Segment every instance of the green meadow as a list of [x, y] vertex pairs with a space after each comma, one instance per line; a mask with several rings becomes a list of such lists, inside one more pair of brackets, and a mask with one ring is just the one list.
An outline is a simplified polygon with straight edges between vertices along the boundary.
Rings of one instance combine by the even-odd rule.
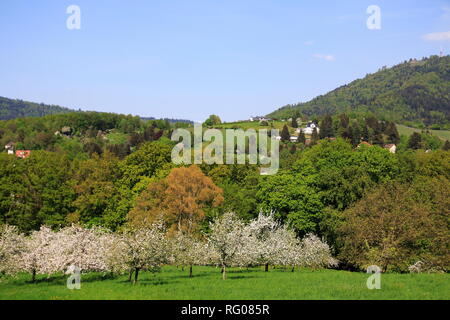
[[[413, 132], [418, 132], [418, 133], [422, 132], [422, 129], [412, 128], [413, 127], [408, 127], [404, 125], [397, 124], [397, 129], [400, 135], [404, 135], [409, 137]], [[429, 130], [431, 133], [442, 140], [450, 140], [450, 130]]]
[[21, 299], [68, 300], [91, 299], [95, 300], [128, 299], [164, 300], [172, 299], [181, 300], [189, 299], [200, 300], [232, 299], [255, 300], [283, 299], [294, 300], [300, 299], [329, 300], [350, 299], [354, 300], [391, 299], [450, 299], [450, 276], [446, 274], [381, 274], [381, 290], [369, 290], [366, 286], [366, 281], [369, 275], [364, 273], [330, 270], [297, 270], [293, 272], [289, 269], [271, 269], [265, 273], [261, 268], [241, 269], [231, 269], [226, 280], [221, 279], [220, 269], [212, 267], [194, 267], [194, 278], [189, 278], [187, 269], [167, 266], [159, 273], [142, 272], [138, 283], [134, 285], [128, 282], [126, 274], [118, 277], [93, 273], [81, 275], [81, 290], [70, 290], [66, 288], [66, 276], [39, 277], [35, 283], [30, 283], [30, 275], [24, 274], [14, 278], [0, 278], [0, 299]]

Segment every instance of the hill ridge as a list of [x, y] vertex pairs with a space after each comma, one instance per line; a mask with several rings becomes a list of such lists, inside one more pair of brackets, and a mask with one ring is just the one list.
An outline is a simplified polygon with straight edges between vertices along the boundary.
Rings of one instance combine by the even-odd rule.
[[328, 113], [332, 114], [339, 113], [371, 113], [382, 119], [392, 120], [400, 123], [440, 127], [447, 129], [450, 125], [450, 56], [439, 57], [432, 56], [421, 60], [412, 59], [389, 68], [383, 67], [376, 72], [341, 86], [325, 94], [318, 96], [307, 102], [287, 105], [267, 115], [273, 118], [285, 118], [290, 117], [296, 112], [311, 116], [320, 116]]

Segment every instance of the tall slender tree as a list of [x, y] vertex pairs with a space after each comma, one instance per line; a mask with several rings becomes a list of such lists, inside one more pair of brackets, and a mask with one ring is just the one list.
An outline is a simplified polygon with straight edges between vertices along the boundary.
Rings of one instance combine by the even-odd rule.
[[296, 114], [295, 112], [292, 118], [292, 125], [290, 125], [294, 128], [298, 128], [298, 122], [297, 120], [299, 116], [299, 115], [296, 111]]
[[334, 137], [333, 122], [331, 115], [327, 114], [324, 118], [321, 123], [320, 130], [320, 137], [321, 139], [325, 138]]
[[450, 149], [450, 144], [449, 140], [446, 140], [442, 148], [444, 151], [449, 151]]
[[318, 136], [317, 128], [314, 128], [311, 136], [310, 145], [311, 146], [315, 145], [319, 139], [319, 134]]
[[408, 143], [408, 148], [418, 150], [416, 149], [420, 149], [422, 146], [422, 139], [420, 134], [416, 132], [414, 132], [410, 137]]
[[344, 113], [339, 116], [340, 124], [339, 122], [340, 127], [345, 129], [346, 128], [349, 126], [350, 120], [348, 116]]
[[298, 135], [298, 140], [296, 140], [300, 143], [305, 144], [306, 142], [306, 138], [304, 133], [303, 130], [300, 130], [299, 137]]
[[350, 139], [353, 146], [356, 147], [361, 141], [361, 131], [359, 125], [356, 123], [354, 123], [349, 126]]
[[287, 126], [288, 125], [284, 125], [281, 133], [281, 140], [285, 142], [291, 141], [290, 140], [290, 135], [289, 130]]
[[378, 134], [374, 134], [372, 141], [373, 144], [376, 145], [383, 146], [384, 144], [384, 139], [382, 134], [380, 133], [376, 133]]
[[384, 132], [387, 136], [387, 142], [389, 143], [398, 144], [400, 141], [400, 136], [398, 132], [397, 128], [394, 122], [389, 122], [386, 127], [386, 128]]

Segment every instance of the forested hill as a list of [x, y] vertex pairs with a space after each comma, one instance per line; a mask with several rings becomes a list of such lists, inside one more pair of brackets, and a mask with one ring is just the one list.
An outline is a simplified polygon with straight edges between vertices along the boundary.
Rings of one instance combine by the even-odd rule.
[[[41, 117], [46, 115], [59, 114], [69, 113], [76, 112], [83, 112], [79, 109], [78, 111], [64, 107], [56, 105], [46, 105], [48, 104], [30, 102], [17, 99], [11, 99], [0, 96], [0, 120], [9, 120], [18, 118], [31, 117]], [[193, 123], [191, 120], [181, 119], [163, 118], [162, 120], [166, 120], [171, 123]], [[140, 117], [143, 121], [158, 120], [154, 117]]]
[[8, 99], [4, 97], [0, 97], [0, 120], [7, 120], [16, 118], [29, 117], [38, 117], [47, 115], [52, 114], [59, 114], [63, 113], [76, 112], [68, 108], [63, 107], [55, 105], [47, 105], [42, 103], [26, 102], [28, 101]]
[[439, 57], [433, 56], [420, 60], [410, 60], [390, 68], [382, 67], [379, 71], [340, 87], [324, 95], [319, 96], [308, 102], [285, 106], [267, 116], [274, 118], [288, 118], [298, 112], [309, 116], [319, 116], [324, 114], [349, 113], [365, 113], [370, 112], [382, 119], [416, 125], [420, 124], [429, 125], [435, 125], [435, 127], [448, 127], [450, 123], [450, 56]]

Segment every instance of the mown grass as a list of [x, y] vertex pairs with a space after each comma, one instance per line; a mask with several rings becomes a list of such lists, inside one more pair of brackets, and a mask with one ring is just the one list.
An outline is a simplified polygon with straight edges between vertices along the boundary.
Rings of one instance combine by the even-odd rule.
[[117, 132], [114, 132], [107, 134], [107, 138], [110, 144], [121, 144], [126, 142], [128, 138], [128, 135], [123, 133]]
[[286, 300], [304, 299], [450, 299], [450, 276], [446, 274], [382, 274], [381, 279], [381, 290], [369, 290], [366, 286], [367, 274], [353, 272], [329, 270], [304, 270], [292, 272], [290, 270], [272, 269], [268, 272], [263, 272], [261, 268], [245, 269], [232, 269], [226, 281], [221, 279], [220, 269], [212, 267], [194, 267], [194, 278], [189, 278], [187, 271], [174, 267], [164, 267], [161, 273], [154, 274], [146, 272], [141, 274], [139, 283], [135, 285], [127, 282], [127, 276], [109, 277], [94, 273], [82, 275], [81, 290], [70, 290], [66, 288], [66, 276], [54, 276], [49, 279], [43, 276], [38, 277], [37, 283], [29, 283], [30, 275], [21, 275], [16, 278], [2, 278], [0, 284], [0, 299], [36, 299], [65, 300], [90, 299], [94, 300], [125, 299], [137, 299], [160, 300], [175, 299], [180, 300], [229, 299], [249, 300], [288, 299]]
[[[422, 129], [420, 129], [409, 127], [403, 125], [397, 124], [397, 129], [400, 135], [405, 135], [409, 137], [413, 132], [418, 132], [418, 133], [422, 132]], [[442, 140], [450, 140], [450, 130], [429, 130], [431, 133]]]

